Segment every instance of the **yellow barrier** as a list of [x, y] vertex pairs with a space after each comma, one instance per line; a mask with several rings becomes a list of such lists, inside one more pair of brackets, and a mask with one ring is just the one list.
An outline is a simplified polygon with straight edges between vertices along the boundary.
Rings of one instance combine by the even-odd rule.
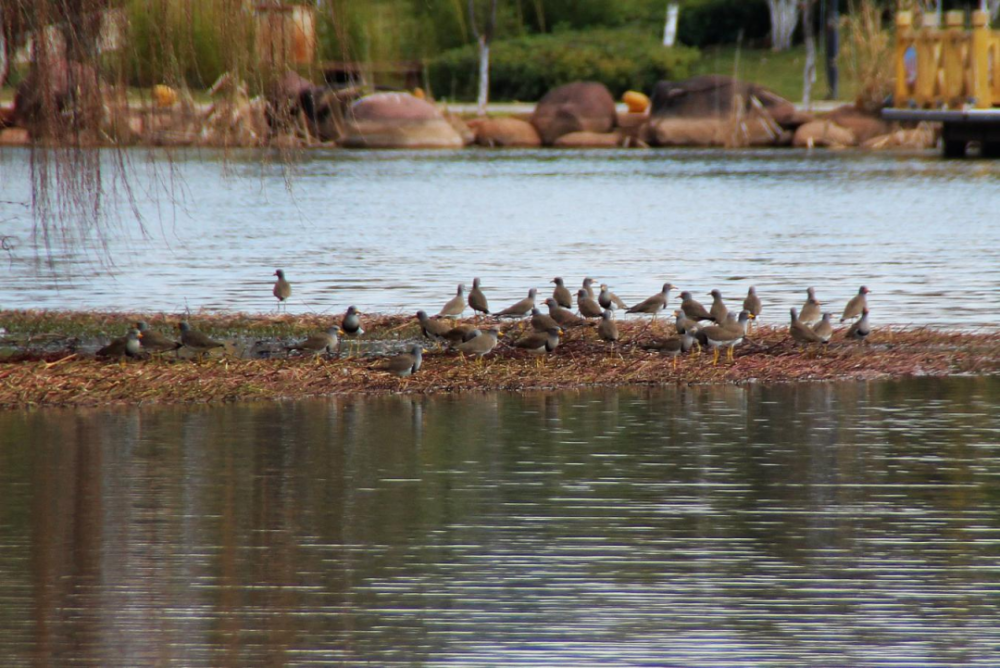
[[964, 28], [964, 11], [950, 11], [945, 14], [945, 27], [940, 27], [936, 14], [924, 14], [919, 30], [914, 28], [911, 12], [899, 12], [896, 17], [895, 82], [895, 107], [902, 108], [962, 109], [968, 107], [983, 109], [1000, 104], [1000, 33], [990, 30], [987, 13], [982, 11], [972, 12], [971, 31]]

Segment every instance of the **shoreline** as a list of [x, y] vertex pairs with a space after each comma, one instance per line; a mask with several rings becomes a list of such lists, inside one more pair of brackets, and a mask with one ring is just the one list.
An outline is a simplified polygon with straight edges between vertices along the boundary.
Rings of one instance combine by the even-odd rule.
[[[342, 396], [435, 395], [469, 392], [558, 390], [597, 387], [768, 383], [851, 380], [882, 380], [928, 376], [1000, 376], [1000, 337], [997, 332], [970, 332], [887, 326], [875, 327], [866, 344], [844, 341], [841, 328], [828, 345], [808, 347], [792, 343], [785, 325], [759, 325], [735, 351], [735, 362], [712, 365], [711, 353], [682, 355], [677, 361], [642, 349], [640, 343], [674, 334], [672, 320], [661, 316], [655, 324], [647, 319], [618, 320], [623, 338], [615, 353], [588, 327], [568, 329], [561, 345], [540, 365], [529, 355], [510, 346], [522, 324], [518, 321], [500, 321], [504, 342], [479, 364], [425, 341], [423, 368], [405, 380], [377, 369], [382, 360], [419, 340], [420, 332], [414, 317], [366, 315], [361, 357], [283, 357], [284, 343], [326, 327], [340, 317], [191, 314], [193, 326], [230, 341], [226, 355], [214, 356], [201, 363], [168, 353], [125, 362], [95, 360], [85, 341], [106, 341], [105, 331], [117, 336], [135, 319], [145, 319], [152, 328], [164, 333], [180, 318], [161, 314], [122, 314], [33, 311], [0, 311], [0, 325], [8, 329], [0, 343], [0, 409], [197, 404]], [[259, 352], [268, 346], [277, 353], [266, 359], [246, 358], [247, 350]], [[486, 317], [483, 327], [498, 322]]]

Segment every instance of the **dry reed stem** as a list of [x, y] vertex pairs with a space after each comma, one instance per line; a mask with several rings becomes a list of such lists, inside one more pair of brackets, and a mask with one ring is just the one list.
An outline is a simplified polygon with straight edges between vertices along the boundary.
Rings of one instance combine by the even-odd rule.
[[[674, 371], [671, 358], [642, 350], [638, 343], [673, 331], [671, 326], [638, 319], [618, 322], [623, 337], [614, 357], [589, 327], [568, 330], [559, 348], [538, 368], [533, 357], [511, 346], [521, 325], [516, 322], [498, 324], [509, 335], [481, 365], [462, 360], [455, 352], [436, 352], [429, 342], [421, 372], [404, 381], [377, 369], [380, 358], [364, 357], [321, 359], [302, 357], [259, 360], [215, 357], [201, 364], [165, 356], [121, 365], [65, 353], [23, 354], [14, 361], [0, 362], [0, 406], [5, 408], [192, 403], [297, 398], [353, 394], [377, 395], [400, 393], [417, 394], [676, 384], [783, 382], [810, 380], [864, 380], [961, 374], [990, 375], [1000, 373], [1000, 338], [994, 333], [954, 332], [920, 328], [882, 328], [874, 330], [866, 345], [843, 340], [844, 327], [828, 346], [798, 347], [788, 337], [786, 327], [759, 326], [735, 352], [735, 363], [711, 364], [711, 353], [681, 356]], [[197, 314], [190, 319], [205, 331], [253, 337], [281, 331], [291, 337], [322, 329], [339, 320], [340, 316], [249, 316], [245, 314]], [[21, 312], [0, 312], [3, 323], [15, 338], [28, 327], [61, 324], [87, 329], [116, 327], [115, 336], [126, 324], [140, 318], [162, 331], [177, 321], [177, 317], [145, 314]], [[366, 316], [366, 340], [383, 341], [390, 332], [405, 340], [419, 337], [419, 329], [413, 316]]]

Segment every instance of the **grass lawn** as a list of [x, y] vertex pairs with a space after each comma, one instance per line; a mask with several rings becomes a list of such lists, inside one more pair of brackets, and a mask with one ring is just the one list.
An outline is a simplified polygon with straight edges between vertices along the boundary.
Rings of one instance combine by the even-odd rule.
[[[741, 49], [739, 53], [739, 64], [734, 76], [769, 88], [792, 102], [798, 103], [802, 101], [803, 71], [806, 50], [801, 45], [789, 50], [776, 53], [769, 50]], [[693, 68], [692, 75], [715, 74], [733, 76], [737, 49], [734, 45], [703, 48], [701, 58]], [[854, 100], [856, 83], [847, 59], [842, 54], [839, 67], [840, 81], [839, 99], [846, 101]], [[818, 52], [816, 81], [813, 86], [813, 100], [823, 100], [827, 93], [826, 75], [822, 60], [822, 54]]]

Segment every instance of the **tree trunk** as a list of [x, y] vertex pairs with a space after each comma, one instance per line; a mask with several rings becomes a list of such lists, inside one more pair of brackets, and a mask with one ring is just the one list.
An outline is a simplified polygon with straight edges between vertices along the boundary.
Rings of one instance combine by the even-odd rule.
[[0, 88], [5, 84], [9, 73], [10, 61], [10, 49], [6, 35], [7, 33], [4, 20], [4, 7], [0, 4]]
[[478, 40], [479, 62], [479, 84], [477, 102], [477, 114], [480, 116], [485, 116], [488, 102], [489, 92], [489, 68], [490, 44], [486, 41], [485, 36], [481, 35]]
[[792, 39], [798, 18], [798, 0], [767, 0], [771, 19], [772, 50], [777, 51], [787, 50], [792, 44]]
[[825, 23], [825, 68], [828, 87], [827, 99], [834, 100], [839, 99], [839, 71], [838, 67], [839, 47], [839, 27], [840, 17], [838, 0], [828, 0], [827, 15], [824, 19]]
[[992, 21], [996, 21], [1000, 16], [1000, 0], [990, 0], [988, 5], [991, 18]]
[[803, 106], [808, 109], [811, 104], [811, 93], [816, 74], [816, 50], [812, 11], [814, 0], [802, 0], [802, 23], [806, 54], [803, 75]]

